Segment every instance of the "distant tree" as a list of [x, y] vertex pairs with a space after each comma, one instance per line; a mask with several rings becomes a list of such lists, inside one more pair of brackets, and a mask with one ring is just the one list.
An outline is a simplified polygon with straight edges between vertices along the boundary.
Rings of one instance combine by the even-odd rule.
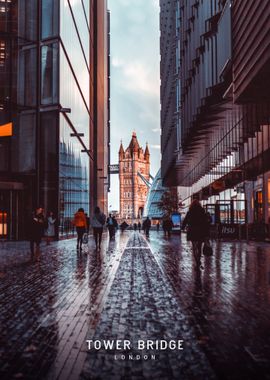
[[176, 188], [172, 188], [164, 193], [158, 206], [163, 210], [164, 214], [165, 215], [169, 215], [170, 217], [173, 213], [180, 212], [181, 208], [183, 208], [183, 204], [179, 196]]

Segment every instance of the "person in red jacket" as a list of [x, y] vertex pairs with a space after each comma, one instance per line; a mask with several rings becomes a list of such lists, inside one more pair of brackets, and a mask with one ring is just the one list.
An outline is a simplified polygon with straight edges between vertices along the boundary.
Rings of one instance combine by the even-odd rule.
[[87, 222], [85, 214], [83, 208], [79, 208], [77, 212], [76, 212], [74, 216], [73, 223], [75, 225], [77, 233], [77, 250], [82, 250], [82, 244], [83, 234], [86, 232], [87, 228]]

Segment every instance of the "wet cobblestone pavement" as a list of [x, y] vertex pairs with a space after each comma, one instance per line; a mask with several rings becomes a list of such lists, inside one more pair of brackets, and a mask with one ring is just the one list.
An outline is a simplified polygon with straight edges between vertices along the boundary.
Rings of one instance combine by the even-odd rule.
[[[0, 379], [75, 379], [185, 379], [270, 379], [270, 245], [266, 243], [222, 242], [213, 242], [214, 256], [203, 259], [204, 270], [196, 273], [192, 263], [190, 246], [185, 237], [173, 236], [168, 241], [162, 234], [151, 231], [150, 239], [146, 241], [139, 233], [127, 232], [117, 236], [115, 242], [104, 241], [100, 253], [94, 250], [92, 240], [80, 255], [75, 251], [75, 239], [56, 242], [47, 247], [43, 245], [40, 255], [32, 259], [25, 243], [0, 243], [0, 314], [1, 328]], [[162, 340], [183, 340], [183, 350], [137, 350], [137, 340]], [[108, 340], [128, 340], [132, 343], [129, 350], [102, 350], [88, 349], [86, 340]]]

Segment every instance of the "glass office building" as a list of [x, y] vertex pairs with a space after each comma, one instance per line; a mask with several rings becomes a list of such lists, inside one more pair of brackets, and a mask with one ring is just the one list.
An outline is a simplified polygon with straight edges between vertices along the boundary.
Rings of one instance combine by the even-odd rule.
[[[59, 236], [67, 236], [73, 232], [71, 219], [78, 208], [82, 207], [89, 213], [91, 191], [90, 164], [94, 157], [90, 150], [91, 121], [94, 120], [96, 111], [92, 105], [95, 92], [90, 96], [90, 87], [91, 58], [93, 63], [98, 50], [97, 37], [94, 33], [90, 40], [91, 30], [95, 30], [95, 17], [91, 15], [90, 8], [96, 13], [96, 0], [87, 1], [57, 0], [0, 0], [0, 57], [0, 115], [1, 125], [12, 122], [12, 133], [8, 136], [3, 135], [0, 128], [0, 225], [6, 217], [6, 231], [0, 237], [15, 239], [26, 237], [26, 232], [23, 221], [37, 205], [44, 206], [46, 212], [54, 211], [59, 221]], [[97, 71], [92, 77], [92, 87], [97, 87]], [[99, 1], [105, 9], [103, 17], [107, 21], [106, 1]], [[103, 36], [106, 35], [106, 21], [103, 25]], [[102, 44], [103, 53], [106, 57], [106, 46]], [[100, 108], [98, 112], [103, 113], [104, 109]], [[108, 127], [105, 121], [104, 129]]]
[[[165, 185], [189, 187], [189, 202], [196, 196], [213, 212], [218, 223], [270, 223], [270, 168], [269, 164], [270, 144], [269, 106], [270, 102], [269, 88], [270, 42], [270, 27], [268, 22], [270, 15], [270, 3], [266, 0], [250, 2], [223, 0], [192, 1], [176, 0], [168, 2], [161, 0], [161, 60], [163, 64], [161, 74], [161, 88], [174, 88], [173, 99], [169, 92], [164, 91], [161, 98], [162, 126], [162, 176]], [[178, 135], [172, 150], [165, 150], [174, 134]], [[173, 105], [174, 111], [167, 122], [169, 108], [166, 104]], [[168, 47], [163, 43], [167, 38], [175, 41]], [[172, 64], [175, 68], [175, 76], [169, 76]], [[169, 17], [172, 11], [175, 17]]]
[[148, 192], [147, 198], [144, 209], [143, 217], [148, 217], [153, 220], [160, 220], [162, 219], [164, 215], [164, 211], [161, 209], [160, 204], [163, 194], [169, 189], [162, 185], [161, 169], [160, 171], [160, 168], [154, 179]]

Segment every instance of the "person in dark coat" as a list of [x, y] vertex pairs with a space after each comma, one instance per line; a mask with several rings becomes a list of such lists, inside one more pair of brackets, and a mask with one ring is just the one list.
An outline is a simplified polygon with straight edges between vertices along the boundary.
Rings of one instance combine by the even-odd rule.
[[29, 225], [29, 231], [30, 249], [32, 257], [34, 254], [34, 244], [36, 244], [36, 247], [38, 251], [41, 241], [41, 240], [44, 234], [45, 226], [45, 219], [43, 209], [44, 208], [40, 207], [33, 212]]
[[122, 222], [120, 226], [121, 230], [121, 232], [125, 232], [124, 231], [128, 226], [128, 225], [125, 221], [123, 222]]
[[118, 229], [118, 224], [117, 220], [115, 216], [113, 216], [113, 221], [115, 229], [115, 233]]
[[208, 226], [207, 217], [204, 209], [201, 205], [199, 201], [195, 199], [191, 204], [189, 210], [186, 215], [183, 221], [181, 228], [184, 229], [187, 225], [187, 240], [192, 241], [193, 253], [197, 268], [203, 269], [201, 262], [201, 258], [202, 244], [207, 237], [208, 231]]
[[167, 223], [167, 229], [168, 237], [172, 236], [171, 235], [172, 230], [173, 226], [173, 222], [172, 222], [171, 218], [168, 218]]
[[95, 239], [96, 249], [100, 249], [101, 248], [101, 244], [103, 231], [103, 226], [104, 226], [106, 221], [106, 217], [104, 213], [102, 212], [98, 206], [96, 206], [94, 210], [94, 214], [91, 220], [91, 224], [93, 229], [94, 239]]
[[141, 227], [142, 227], [140, 222], [139, 221], [138, 226], [139, 234], [141, 231]]
[[169, 238], [171, 236], [171, 232], [173, 227], [173, 224], [171, 218], [167, 217], [163, 220], [162, 227], [164, 232], [165, 238], [168, 235]]
[[109, 217], [107, 219], [107, 226], [109, 233], [109, 239], [112, 240], [114, 238], [115, 234], [115, 222], [111, 214], [109, 214]]
[[146, 237], [149, 237], [149, 233], [151, 226], [151, 222], [148, 216], [145, 221], [143, 223], [143, 229], [145, 232]]

